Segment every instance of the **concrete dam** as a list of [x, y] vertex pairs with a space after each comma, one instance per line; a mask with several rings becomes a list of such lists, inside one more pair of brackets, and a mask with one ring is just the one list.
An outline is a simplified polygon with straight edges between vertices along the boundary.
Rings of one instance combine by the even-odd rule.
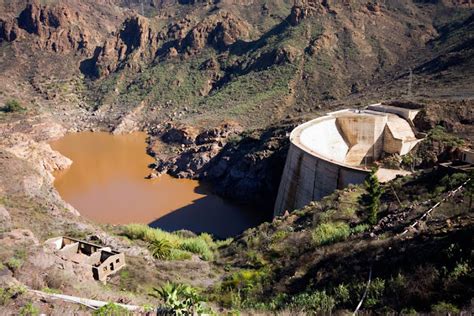
[[[332, 193], [337, 189], [342, 189], [350, 184], [358, 184], [363, 183], [375, 162], [381, 158], [384, 153], [406, 155], [421, 139], [417, 139], [413, 124], [413, 120], [419, 111], [380, 104], [372, 104], [363, 110], [347, 109], [330, 113], [325, 116], [312, 120], [296, 127], [290, 135], [290, 146], [277, 197], [274, 212], [274, 216], [280, 216], [285, 212], [300, 208], [312, 201], [318, 200]], [[397, 172], [393, 170], [379, 169], [377, 173], [390, 173], [395, 177]]]

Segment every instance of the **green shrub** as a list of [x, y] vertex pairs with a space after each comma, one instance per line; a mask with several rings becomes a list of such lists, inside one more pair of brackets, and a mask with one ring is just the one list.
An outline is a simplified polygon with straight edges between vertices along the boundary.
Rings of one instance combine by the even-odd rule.
[[19, 313], [20, 316], [30, 316], [39, 315], [39, 309], [30, 302], [29, 302], [20, 308]]
[[350, 292], [348, 287], [344, 284], [339, 284], [338, 286], [333, 289], [335, 301], [339, 304], [345, 304], [349, 302], [350, 300]]
[[336, 303], [335, 299], [324, 291], [317, 291], [313, 293], [303, 293], [292, 297], [289, 304], [289, 308], [294, 311], [309, 313], [319, 313], [317, 314], [326, 313], [330, 313], [334, 308]]
[[98, 316], [119, 316], [117, 315], [123, 316], [128, 315], [132, 315], [132, 313], [126, 309], [114, 303], [110, 302], [94, 311], [93, 315]]
[[369, 308], [377, 305], [381, 303], [381, 300], [383, 297], [385, 289], [385, 280], [379, 278], [375, 278], [377, 279], [372, 280], [371, 284], [370, 284], [367, 296], [364, 302], [364, 306]]
[[418, 312], [413, 308], [405, 308], [401, 310], [400, 315], [418, 315]]
[[[366, 297], [363, 304], [364, 308], [371, 308], [377, 305], [380, 305], [385, 291], [385, 280], [378, 278], [372, 280], [369, 286]], [[350, 289], [352, 304], [356, 304], [362, 296], [366, 289], [366, 282], [357, 282], [351, 284]]]
[[457, 279], [461, 277], [469, 274], [471, 270], [469, 263], [463, 262], [458, 262], [451, 273], [450, 272], [449, 277], [453, 279]]
[[454, 305], [453, 304], [442, 301], [436, 304], [431, 307], [431, 311], [434, 313], [441, 314], [459, 314], [460, 311], [459, 308]]
[[453, 147], [457, 147], [463, 145], [464, 141], [461, 139], [453, 135], [448, 133], [444, 127], [438, 125], [434, 128], [428, 133], [428, 139], [434, 141], [436, 141], [442, 143], [447, 146]]
[[174, 234], [150, 227], [148, 225], [140, 224], [129, 224], [124, 227], [125, 229], [123, 233], [124, 235], [133, 240], [142, 240], [146, 242], [152, 243], [152, 242], [165, 239], [169, 241], [173, 246], [178, 244], [181, 238], [178, 234]]
[[5, 264], [8, 268], [14, 271], [18, 269], [22, 266], [23, 262], [22, 260], [15, 257], [13, 257], [9, 259]]
[[262, 253], [253, 250], [249, 250], [248, 252], [247, 250], [246, 256], [248, 259], [248, 263], [256, 268], [260, 268], [265, 266], [267, 265], [267, 261], [264, 258], [262, 254]]
[[191, 257], [190, 252], [198, 255], [204, 260], [212, 260], [214, 256], [213, 250], [222, 245], [230, 242], [225, 240], [221, 243], [215, 243], [210, 234], [204, 233], [196, 237], [186, 237], [180, 233], [170, 233], [141, 224], [129, 224], [124, 227], [123, 235], [124, 235], [133, 240], [142, 240], [150, 244], [149, 248], [155, 258], [173, 260], [185, 260]]
[[313, 241], [317, 246], [330, 244], [337, 242], [342, 241], [348, 238], [351, 232], [350, 228], [348, 224], [341, 222], [329, 223], [323, 223], [317, 226], [313, 231], [312, 235]]
[[17, 100], [12, 99], [12, 100], [7, 101], [3, 107], [1, 109], [0, 107], [0, 111], [7, 113], [20, 112], [25, 111], [25, 110]]
[[14, 286], [7, 288], [0, 288], [0, 305], [4, 305], [8, 304], [8, 303], [12, 297], [20, 295], [26, 292], [26, 288], [25, 287], [20, 285], [21, 286]]
[[187, 239], [183, 240], [179, 248], [182, 250], [188, 251], [192, 253], [197, 254], [203, 259], [207, 261], [212, 260], [213, 258], [213, 254], [208, 245], [203, 239], [198, 238], [195, 238], [191, 239]]
[[214, 242], [212, 235], [208, 233], [202, 233], [197, 237], [200, 239], [204, 241], [207, 245], [211, 246], [215, 243]]
[[275, 233], [273, 236], [273, 242], [278, 242], [284, 239], [285, 239], [285, 238], [288, 234], [289, 233], [283, 230], [280, 230], [276, 232]]
[[233, 242], [233, 238], [228, 238], [224, 240], [218, 240], [214, 242], [214, 248], [217, 249], [223, 247], [228, 246]]
[[467, 181], [469, 177], [467, 174], [463, 173], [454, 173], [454, 174], [443, 177], [440, 182], [440, 185], [444, 187], [445, 189], [450, 190], [454, 189], [458, 187], [466, 181]]
[[169, 259], [171, 254], [171, 245], [169, 241], [165, 239], [160, 239], [162, 240], [156, 240], [151, 243], [149, 247], [149, 249], [151, 253], [154, 258], [161, 259], [166, 260], [164, 259]]
[[352, 234], [358, 234], [366, 231], [371, 227], [367, 224], [360, 224], [350, 229]]
[[171, 312], [175, 315], [187, 315], [202, 314], [207, 312], [203, 299], [195, 288], [187, 285], [170, 283], [169, 282], [159, 288], [154, 288], [153, 296], [159, 298], [163, 301], [165, 310]]
[[176, 261], [188, 260], [192, 258], [192, 256], [189, 252], [178, 249], [173, 248], [170, 250], [169, 259], [170, 260], [178, 260]]
[[226, 278], [222, 284], [222, 288], [226, 290], [235, 290], [243, 292], [244, 294], [253, 290], [258, 287], [262, 285], [262, 283], [267, 276], [266, 272], [262, 270], [255, 270], [248, 269], [244, 270], [241, 270], [232, 274]]

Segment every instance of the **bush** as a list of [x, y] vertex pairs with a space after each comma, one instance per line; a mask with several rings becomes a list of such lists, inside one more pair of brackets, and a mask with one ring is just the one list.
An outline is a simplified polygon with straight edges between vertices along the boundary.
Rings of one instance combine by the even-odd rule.
[[431, 307], [431, 311], [434, 313], [441, 314], [459, 314], [460, 311], [459, 308], [454, 305], [453, 304], [442, 301], [436, 304]]
[[225, 290], [235, 290], [238, 292], [242, 292], [244, 295], [253, 290], [261, 286], [263, 280], [267, 277], [266, 273], [262, 270], [254, 270], [248, 269], [246, 270], [241, 270], [232, 274], [225, 279], [221, 286]]
[[174, 246], [178, 244], [180, 239], [183, 239], [178, 234], [174, 234], [163, 231], [162, 230], [153, 228], [143, 224], [130, 224], [125, 226], [125, 230], [123, 233], [124, 235], [133, 240], [142, 240], [150, 243], [161, 240], [166, 239]]
[[168, 283], [160, 288], [154, 288], [152, 295], [162, 300], [164, 304], [165, 314], [167, 312], [171, 312], [175, 315], [187, 315], [202, 314], [208, 311], [205, 307], [203, 298], [201, 297], [196, 289], [190, 286], [182, 284]]
[[430, 140], [439, 142], [447, 146], [453, 147], [457, 147], [462, 145], [465, 144], [463, 140], [453, 135], [448, 133], [444, 127], [438, 125], [438, 126], [434, 127], [428, 134], [428, 139]]
[[344, 284], [339, 284], [338, 286], [333, 289], [335, 299], [338, 304], [345, 304], [349, 302], [350, 300], [350, 292], [348, 287]]
[[330, 244], [344, 240], [348, 238], [351, 232], [350, 228], [348, 224], [342, 222], [338, 222], [334, 223], [330, 222], [331, 223], [323, 223], [319, 225], [313, 230], [312, 237], [314, 242], [317, 246]]
[[26, 292], [26, 288], [22, 286], [12, 286], [14, 287], [6, 288], [0, 288], [0, 305], [6, 305], [13, 298]]
[[124, 235], [133, 240], [142, 240], [151, 244], [149, 248], [155, 258], [170, 260], [183, 260], [188, 259], [191, 257], [190, 253], [197, 254], [204, 260], [212, 260], [214, 256], [213, 250], [222, 244], [213, 242], [212, 235], [204, 233], [196, 237], [187, 237], [180, 233], [170, 233], [141, 224], [130, 224], [125, 226]]
[[371, 227], [367, 224], [360, 224], [350, 229], [352, 234], [358, 234], [366, 231]]
[[6, 113], [21, 112], [25, 110], [17, 100], [12, 99], [12, 100], [7, 101], [3, 107], [1, 108], [0, 109], [1, 111]]
[[131, 315], [133, 314], [126, 309], [122, 307], [121, 306], [111, 302], [105, 305], [94, 311], [93, 315], [98, 316], [116, 316], [118, 315], [123, 316], [127, 315]]
[[329, 295], [324, 291], [317, 291], [313, 293], [305, 293], [294, 296], [289, 303], [289, 307], [291, 310], [308, 313], [319, 313], [317, 314], [326, 313], [331, 313], [335, 306], [335, 299]]
[[213, 254], [208, 245], [203, 239], [198, 238], [195, 238], [191, 239], [187, 239], [182, 242], [179, 249], [183, 250], [188, 251], [192, 253], [197, 254], [203, 259], [207, 261], [212, 260], [213, 258]]
[[401, 310], [400, 315], [418, 315], [418, 312], [413, 308], [405, 308]]
[[9, 259], [5, 264], [8, 268], [14, 271], [18, 269], [22, 266], [23, 262], [21, 261], [23, 260], [13, 257]]
[[39, 315], [39, 309], [30, 302], [20, 308], [19, 313], [20, 316], [32, 316]]
[[189, 252], [178, 249], [172, 248], [169, 255], [169, 260], [175, 260], [179, 261], [192, 259], [191, 258], [192, 256]]
[[170, 258], [171, 250], [171, 245], [169, 241], [165, 239], [161, 239], [163, 240], [158, 240], [154, 241], [150, 244], [149, 249], [153, 257], [159, 259], [168, 259]]
[[[377, 305], [380, 305], [385, 291], [385, 280], [378, 278], [372, 280], [369, 286], [366, 297], [363, 304], [364, 308], [371, 308]], [[350, 289], [352, 304], [356, 304], [362, 296], [365, 291], [366, 287], [366, 282], [357, 282], [351, 284]]]
[[449, 275], [450, 278], [454, 279], [458, 279], [469, 274], [471, 270], [470, 264], [466, 262], [458, 262], [451, 273]]

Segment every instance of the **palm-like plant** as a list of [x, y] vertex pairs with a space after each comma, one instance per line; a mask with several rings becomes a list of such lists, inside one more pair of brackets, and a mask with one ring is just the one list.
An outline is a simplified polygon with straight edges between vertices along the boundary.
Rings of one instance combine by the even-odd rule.
[[159, 259], [166, 259], [170, 257], [172, 247], [170, 242], [169, 241], [165, 239], [160, 239], [162, 240], [157, 240], [151, 243], [149, 247], [149, 249], [153, 257]]

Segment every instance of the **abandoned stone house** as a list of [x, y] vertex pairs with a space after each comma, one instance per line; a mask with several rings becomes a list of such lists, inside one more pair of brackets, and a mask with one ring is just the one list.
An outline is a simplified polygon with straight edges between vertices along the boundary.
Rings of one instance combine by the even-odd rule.
[[105, 282], [108, 276], [116, 272], [125, 266], [125, 257], [123, 253], [117, 252], [108, 247], [102, 247], [98, 245], [84, 241], [68, 237], [56, 237], [46, 241], [45, 245], [52, 248], [55, 252], [58, 255], [65, 260], [68, 260], [78, 264], [90, 266], [94, 279]]

